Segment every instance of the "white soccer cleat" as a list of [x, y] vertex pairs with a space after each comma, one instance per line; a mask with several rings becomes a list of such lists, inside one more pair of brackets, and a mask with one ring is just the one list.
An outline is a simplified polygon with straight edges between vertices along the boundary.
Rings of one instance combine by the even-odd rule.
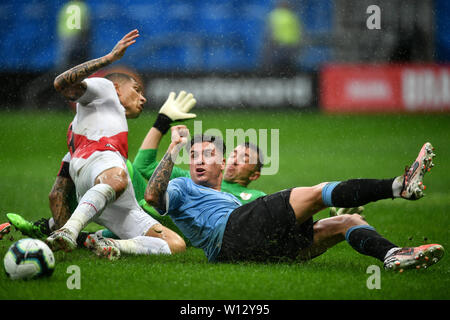
[[72, 251], [77, 248], [77, 244], [75, 239], [74, 239], [73, 235], [69, 230], [65, 229], [60, 229], [55, 231], [54, 231], [45, 241], [52, 251], [62, 250], [66, 252], [68, 252]]
[[423, 191], [426, 188], [423, 183], [423, 178], [426, 172], [430, 171], [433, 166], [434, 166], [433, 159], [436, 156], [433, 152], [434, 149], [430, 142], [425, 143], [420, 151], [418, 156], [414, 162], [409, 168], [407, 167], [404, 175], [398, 178], [403, 179], [402, 184], [402, 188], [400, 194], [402, 198], [410, 200], [415, 200], [419, 199], [424, 196]]
[[85, 247], [94, 252], [97, 256], [106, 258], [111, 261], [116, 260], [120, 258], [120, 250], [113, 239], [103, 237], [97, 234], [89, 234], [84, 243]]
[[400, 248], [384, 260], [384, 268], [387, 270], [403, 272], [406, 269], [425, 269], [432, 265], [436, 263], [443, 257], [444, 253], [444, 249], [441, 245], [437, 244], [430, 244], [417, 247], [410, 247]]

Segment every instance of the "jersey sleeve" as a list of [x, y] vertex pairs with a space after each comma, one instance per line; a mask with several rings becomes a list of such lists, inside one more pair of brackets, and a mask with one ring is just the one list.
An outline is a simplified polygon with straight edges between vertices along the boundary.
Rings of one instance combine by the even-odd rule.
[[156, 161], [157, 149], [140, 149], [137, 154], [133, 162], [133, 167], [138, 171], [139, 171], [142, 176], [148, 180], [151, 176], [159, 163]]
[[[135, 196], [138, 201], [138, 202], [144, 199], [145, 191], [145, 190], [147, 186], [147, 181], [135, 167], [127, 160], [127, 166], [132, 183], [135, 194]], [[129, 162], [131, 165], [128, 164]]]
[[83, 80], [86, 84], [87, 87], [85, 93], [76, 101], [80, 104], [84, 106], [88, 105], [91, 102], [107, 95], [112, 94], [116, 94], [115, 89], [113, 84], [110, 80], [103, 78], [94, 77], [92, 78], [88, 78]]
[[[133, 167], [140, 172], [143, 177], [149, 180], [159, 163], [156, 159], [157, 149], [140, 149], [137, 154], [133, 163]], [[185, 170], [175, 166], [174, 165], [170, 179], [174, 179], [180, 177], [190, 177], [190, 174], [188, 170]]]
[[165, 215], [169, 212], [173, 212], [173, 211], [178, 209], [183, 203], [183, 196], [182, 196], [186, 189], [186, 182], [181, 179], [174, 179], [169, 182], [165, 195], [165, 210], [157, 209], [157, 210], [161, 215]]

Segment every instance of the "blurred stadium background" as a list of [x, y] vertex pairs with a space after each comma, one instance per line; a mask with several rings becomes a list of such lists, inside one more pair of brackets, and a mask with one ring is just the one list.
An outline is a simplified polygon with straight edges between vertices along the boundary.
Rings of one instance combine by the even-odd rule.
[[[140, 30], [141, 38], [126, 54], [120, 65], [138, 73], [146, 84], [147, 94], [155, 107], [165, 99], [169, 90], [185, 89], [195, 92], [199, 102], [198, 107], [319, 108], [329, 111], [448, 111], [450, 107], [450, 70], [448, 64], [450, 60], [450, 3], [445, 0], [305, 0], [289, 1], [292, 10], [300, 21], [299, 45], [293, 54], [295, 62], [288, 75], [275, 73], [265, 56], [269, 47], [269, 15], [279, 2], [275, 0], [256, 0], [202, 1], [198, 0], [148, 1], [85, 0], [86, 10], [82, 10], [81, 29], [89, 31], [85, 37], [79, 37], [76, 43], [78, 57], [95, 58], [106, 54], [125, 33], [135, 28]], [[53, 78], [61, 69], [62, 36], [57, 29], [69, 18], [60, 15], [68, 1], [5, 0], [0, 3], [0, 20], [5, 27], [0, 33], [0, 106], [47, 109], [66, 108], [66, 104], [53, 94], [51, 86]], [[374, 3], [381, 8], [381, 29], [368, 30], [366, 21], [372, 15], [365, 10]]]

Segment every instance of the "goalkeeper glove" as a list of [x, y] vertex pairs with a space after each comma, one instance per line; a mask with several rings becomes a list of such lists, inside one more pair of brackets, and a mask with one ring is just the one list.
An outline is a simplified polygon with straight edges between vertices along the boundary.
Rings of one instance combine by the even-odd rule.
[[159, 113], [154, 125], [152, 125], [164, 134], [168, 131], [172, 122], [182, 120], [191, 119], [196, 117], [196, 115], [188, 112], [195, 106], [196, 102], [192, 93], [187, 94], [185, 91], [181, 91], [175, 99], [175, 92], [170, 93], [166, 101], [163, 105], [159, 111]]
[[364, 216], [360, 214], [365, 210], [363, 206], [358, 206], [360, 207], [348, 208], [341, 208], [331, 207], [330, 210], [330, 214], [329, 212], [330, 217], [342, 215], [347, 214], [359, 214], [364, 218]]

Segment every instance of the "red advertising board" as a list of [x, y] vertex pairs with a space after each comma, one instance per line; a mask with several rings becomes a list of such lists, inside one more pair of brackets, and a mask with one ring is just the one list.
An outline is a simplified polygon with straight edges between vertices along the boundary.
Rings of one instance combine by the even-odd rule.
[[328, 65], [321, 70], [320, 81], [320, 101], [322, 109], [329, 112], [401, 112], [405, 111], [434, 112], [450, 111], [450, 66], [446, 66], [426, 64], [427, 65]]

